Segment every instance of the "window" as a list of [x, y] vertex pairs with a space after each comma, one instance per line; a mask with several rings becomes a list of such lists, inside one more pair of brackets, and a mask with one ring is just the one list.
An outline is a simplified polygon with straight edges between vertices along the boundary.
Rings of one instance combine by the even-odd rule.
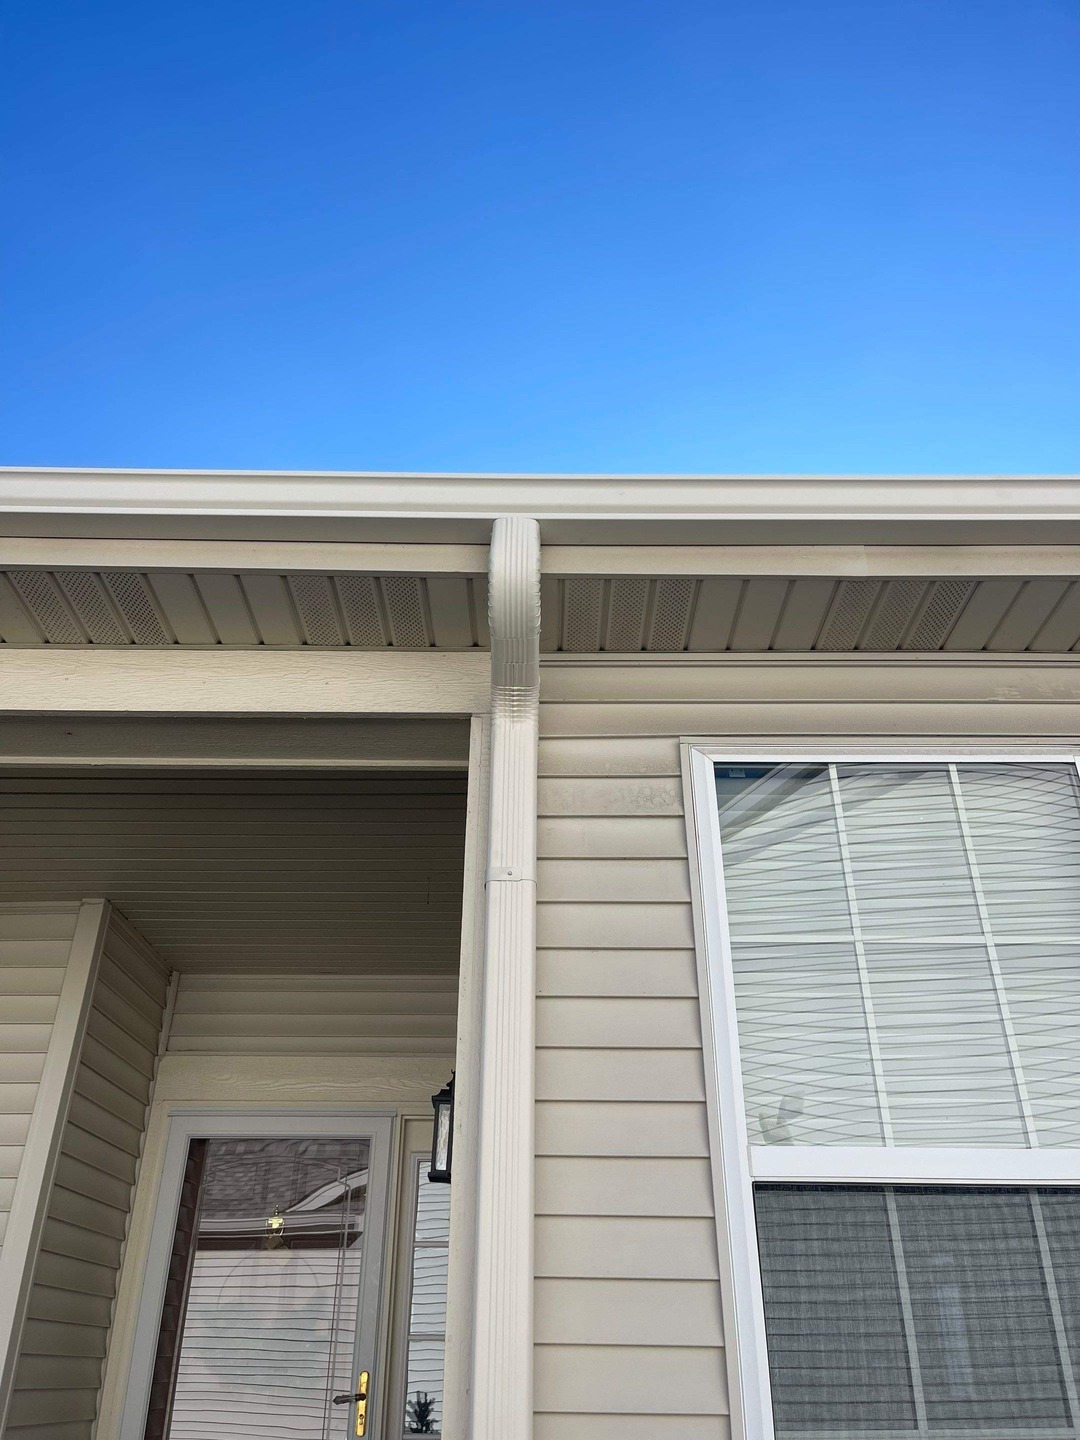
[[427, 1174], [431, 1152], [412, 1158], [414, 1217], [412, 1232], [410, 1280], [408, 1290], [408, 1330], [406, 1344], [406, 1378], [404, 1435], [441, 1434], [448, 1269], [450, 1188], [447, 1184], [429, 1182]]
[[692, 769], [705, 936], [704, 1005], [716, 1042], [711, 1094], [718, 1113], [736, 1317], [736, 1398], [751, 1440], [973, 1436], [1035, 1440], [1080, 1437], [1080, 778], [1073, 758], [730, 759], [695, 750]]

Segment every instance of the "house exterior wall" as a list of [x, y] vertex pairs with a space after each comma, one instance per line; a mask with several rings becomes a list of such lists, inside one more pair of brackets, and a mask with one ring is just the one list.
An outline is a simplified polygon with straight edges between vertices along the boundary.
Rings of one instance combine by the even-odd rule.
[[31, 1127], [78, 914], [78, 904], [59, 906], [32, 906], [14, 905], [0, 907], [0, 1252], [7, 1227], [27, 1141]]
[[230, 1055], [253, 1053], [268, 1055], [363, 1055], [396, 1054], [454, 1056], [458, 976], [400, 974], [373, 976], [240, 971], [232, 973], [188, 973], [180, 976], [168, 1047], [171, 1053]]
[[1080, 727], [1080, 674], [1071, 662], [853, 658], [573, 659], [545, 662], [542, 668], [539, 809], [536, 1177], [536, 1440], [610, 1440], [611, 1436], [714, 1440], [729, 1433], [718, 1252], [705, 1097], [679, 740], [693, 737], [756, 744], [763, 740], [943, 738], [976, 744], [1074, 740]]
[[159, 1040], [168, 994], [167, 970], [150, 949], [121, 917], [113, 912], [93, 971], [86, 1024], [76, 1039], [77, 1058], [73, 1084], [61, 1117], [62, 1133], [40, 1241], [30, 1261], [33, 1275], [4, 1432], [5, 1440], [52, 1434], [75, 1440], [92, 1435], [132, 1194], [142, 1147], [145, 1118], [157, 1064]]

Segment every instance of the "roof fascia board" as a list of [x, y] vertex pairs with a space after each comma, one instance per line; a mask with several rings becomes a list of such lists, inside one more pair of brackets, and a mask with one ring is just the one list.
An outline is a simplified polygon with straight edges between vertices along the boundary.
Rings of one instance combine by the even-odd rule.
[[416, 543], [484, 543], [493, 517], [512, 515], [539, 519], [547, 544], [735, 543], [994, 544], [1080, 543], [1080, 476], [753, 476], [481, 475], [225, 471], [91, 470], [12, 467], [0, 470], [0, 516], [10, 533], [246, 536], [250, 538], [406, 540]]

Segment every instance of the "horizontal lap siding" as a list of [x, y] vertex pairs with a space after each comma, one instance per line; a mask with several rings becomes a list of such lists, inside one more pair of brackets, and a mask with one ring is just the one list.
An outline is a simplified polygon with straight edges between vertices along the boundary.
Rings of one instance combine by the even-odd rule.
[[37, 1440], [54, 1433], [75, 1440], [88, 1440], [92, 1433], [118, 1275], [155, 1068], [168, 984], [166, 970], [119, 916], [114, 915], [105, 942], [37, 1262], [5, 1440]]
[[539, 763], [536, 1183], [536, 1440], [722, 1440], [727, 1434], [725, 1371], [692, 924], [677, 738], [621, 738], [636, 706], [633, 687], [616, 704], [620, 719], [603, 733], [594, 724], [575, 733], [574, 716], [592, 707], [557, 703], [556, 735], [546, 697], [565, 672], [545, 666]]
[[169, 1041], [169, 1052], [216, 1054], [367, 1055], [394, 1054], [451, 1056], [455, 1048], [457, 976], [393, 974], [383, 976], [317, 975], [239, 972], [231, 974], [185, 974], [180, 977]]
[[539, 770], [537, 1015], [536, 1440], [722, 1440], [728, 1433], [718, 1277], [679, 749], [681, 736], [756, 741], [769, 737], [961, 737], [1074, 742], [1080, 727], [1080, 671], [1075, 668], [872, 660], [687, 662], [643, 659], [639, 664], [608, 659], [555, 661], [543, 665]]
[[38, 1091], [77, 918], [77, 905], [42, 908], [0, 906], [0, 1249], [4, 1239]]

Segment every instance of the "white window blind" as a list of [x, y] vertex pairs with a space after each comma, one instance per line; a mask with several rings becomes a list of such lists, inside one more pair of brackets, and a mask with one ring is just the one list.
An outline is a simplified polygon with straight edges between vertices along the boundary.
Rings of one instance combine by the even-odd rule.
[[1076, 1083], [1080, 1038], [1080, 793], [1075, 765], [1067, 763], [847, 762], [717, 766], [716, 776], [724, 882], [749, 1141], [754, 1145], [1051, 1147], [1080, 1145], [1080, 1088]]

